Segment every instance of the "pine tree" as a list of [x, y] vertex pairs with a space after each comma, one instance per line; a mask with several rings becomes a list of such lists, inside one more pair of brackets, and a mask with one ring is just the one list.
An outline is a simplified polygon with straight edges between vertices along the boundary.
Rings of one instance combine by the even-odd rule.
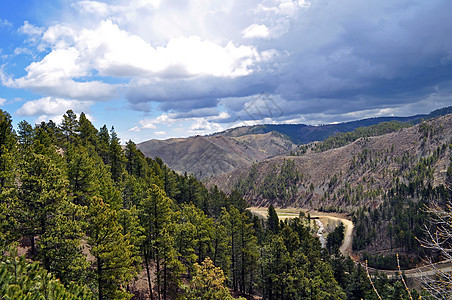
[[31, 146], [34, 140], [34, 131], [33, 127], [29, 123], [24, 120], [18, 123], [18, 140], [22, 147], [25, 148]]
[[126, 170], [129, 175], [133, 175], [139, 178], [144, 178], [146, 175], [146, 169], [147, 165], [146, 160], [142, 152], [137, 149], [135, 143], [130, 140], [126, 144], [125, 150], [126, 166]]
[[76, 114], [71, 110], [68, 110], [63, 116], [63, 120], [60, 126], [60, 128], [65, 138], [66, 143], [73, 143], [77, 139], [78, 127], [78, 123]]
[[144, 257], [148, 275], [148, 280], [150, 292], [152, 293], [152, 286], [149, 274], [149, 260], [155, 261], [156, 265], [156, 287], [158, 298], [166, 299], [170, 287], [178, 287], [180, 284], [180, 274], [183, 270], [183, 267], [177, 258], [178, 254], [174, 248], [174, 239], [173, 234], [175, 228], [173, 218], [173, 212], [171, 208], [172, 202], [159, 187], [152, 184], [148, 191], [148, 196], [141, 201], [140, 208], [140, 213], [142, 225], [145, 230], [145, 239], [143, 249]]
[[130, 280], [135, 276], [136, 272], [134, 265], [138, 259], [134, 255], [134, 247], [130, 243], [130, 234], [123, 235], [123, 229], [118, 222], [116, 211], [112, 209], [98, 197], [94, 197], [92, 200], [88, 210], [88, 243], [91, 247], [90, 252], [95, 257], [94, 266], [94, 275], [96, 280], [97, 292], [99, 300], [108, 299], [129, 299], [132, 295], [126, 292], [125, 287]]
[[0, 109], [0, 212], [0, 251], [13, 241], [17, 239], [19, 234], [18, 230], [18, 226], [15, 213], [17, 210], [17, 203], [16, 199], [17, 195], [17, 191], [15, 179], [17, 178], [17, 145], [12, 126], [12, 121], [10, 115]]
[[80, 115], [77, 129], [79, 133], [79, 136], [81, 144], [82, 145], [90, 149], [89, 145], [93, 146], [95, 149], [98, 145], [99, 141], [97, 136], [98, 132], [97, 130], [87, 118], [84, 112], [83, 114], [83, 111]]
[[4, 255], [0, 256], [0, 294], [2, 299], [56, 299], [79, 300], [93, 300], [94, 298], [90, 290], [85, 286], [71, 284], [66, 287], [50, 273], [45, 270], [36, 262], [28, 262], [24, 256], [18, 257], [16, 248], [10, 248], [8, 256]]
[[109, 153], [110, 137], [107, 126], [103, 125], [100, 129], [97, 135], [98, 136], [98, 140], [99, 142], [96, 148], [96, 150], [103, 161], [105, 165], [109, 163]]
[[[219, 299], [230, 300], [234, 299], [225, 285], [225, 277], [221, 268], [215, 266], [209, 258], [206, 258], [200, 266], [197, 262], [194, 266], [194, 275], [189, 286], [184, 287], [186, 293], [184, 299], [193, 300], [201, 299], [206, 300], [215, 300]], [[238, 299], [244, 299], [243, 297]]]
[[109, 162], [112, 180], [117, 183], [122, 182], [124, 176], [125, 168], [125, 159], [123, 151], [116, 133], [112, 126], [111, 135], [109, 150]]
[[67, 177], [69, 181], [70, 196], [75, 204], [82, 205], [87, 205], [90, 196], [94, 196], [99, 188], [98, 185], [98, 178], [96, 178], [95, 161], [90, 157], [86, 148], [80, 145], [69, 145], [65, 155], [67, 162]]
[[279, 232], [279, 219], [275, 209], [274, 209], [273, 205], [270, 205], [268, 209], [267, 228], [269, 231], [275, 234]]
[[82, 239], [85, 235], [82, 228], [84, 224], [83, 220], [84, 214], [84, 210], [80, 207], [66, 201], [60, 205], [59, 213], [50, 220], [48, 228], [40, 237], [39, 242], [39, 253], [38, 257], [45, 262], [46, 269], [55, 275], [66, 285], [72, 282], [76, 282], [78, 284], [87, 283], [87, 269], [89, 264], [82, 252]]
[[[32, 255], [36, 254], [35, 237], [46, 233], [50, 226], [51, 221], [55, 216], [59, 214], [61, 207], [66, 198], [67, 181], [63, 170], [64, 162], [54, 148], [46, 148], [37, 141], [33, 150], [29, 151], [21, 164], [20, 180], [21, 184], [18, 193], [21, 209], [22, 211], [20, 216], [21, 220], [22, 231], [24, 235], [30, 237], [32, 248]], [[44, 266], [48, 269], [49, 261], [44, 261]], [[38, 151], [46, 154], [37, 154]]]

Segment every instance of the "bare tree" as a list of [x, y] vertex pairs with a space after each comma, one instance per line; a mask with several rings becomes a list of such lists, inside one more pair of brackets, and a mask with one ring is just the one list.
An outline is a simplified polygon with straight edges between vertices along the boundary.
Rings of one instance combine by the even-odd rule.
[[[452, 274], [450, 264], [452, 261], [452, 202], [450, 198], [448, 204], [443, 208], [436, 203], [427, 208], [426, 212], [430, 214], [430, 219], [432, 226], [430, 229], [425, 223], [425, 237], [418, 240], [424, 248], [437, 252], [443, 260], [441, 264], [433, 263], [432, 258], [427, 258], [427, 262], [429, 265], [429, 270], [420, 272], [423, 288], [435, 299], [452, 299]], [[449, 262], [449, 264], [443, 264], [447, 262]]]

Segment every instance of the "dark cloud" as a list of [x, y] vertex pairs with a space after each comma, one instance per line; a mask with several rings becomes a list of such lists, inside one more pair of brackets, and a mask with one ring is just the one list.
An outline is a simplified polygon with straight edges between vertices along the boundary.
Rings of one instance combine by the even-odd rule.
[[[370, 3], [356, 0], [341, 1], [315, 1], [291, 23], [287, 33], [275, 39], [257, 41], [256, 46], [259, 51], [275, 49], [281, 54], [273, 59], [271, 65], [267, 62], [257, 66], [256, 71], [248, 76], [233, 78], [220, 78], [208, 77], [180, 80], [163, 80], [153, 84], [135, 86], [128, 92], [128, 100], [139, 108], [139, 103], [158, 102], [161, 109], [166, 111], [183, 112], [195, 109], [222, 107], [232, 116], [222, 122], [228, 122], [234, 119], [255, 120], [267, 118], [280, 121], [303, 117], [307, 120], [321, 119], [331, 121], [349, 118], [354, 115], [380, 113], [385, 107], [401, 112], [400, 107], [409, 107], [414, 112], [416, 104], [429, 110], [452, 102], [451, 91], [452, 73], [452, 38], [450, 32], [452, 25], [452, 1], [444, 0], [420, 1], [400, 1], [384, 0]], [[255, 99], [264, 94], [273, 96], [269, 101], [279, 109], [277, 114], [259, 113], [259, 104]]]

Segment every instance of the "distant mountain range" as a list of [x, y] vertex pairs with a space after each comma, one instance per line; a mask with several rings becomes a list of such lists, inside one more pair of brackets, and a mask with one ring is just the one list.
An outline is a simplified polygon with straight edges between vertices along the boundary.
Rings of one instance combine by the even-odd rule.
[[200, 136], [163, 140], [151, 140], [138, 144], [137, 147], [148, 157], [159, 157], [171, 168], [181, 173], [186, 172], [202, 179], [227, 173], [273, 157], [287, 154], [296, 149], [297, 145], [320, 141], [338, 133], [350, 132], [360, 127], [375, 125], [384, 122], [395, 121], [416, 124], [422, 121], [452, 113], [452, 105], [429, 113], [407, 117], [385, 117], [371, 118], [348, 122], [315, 126], [302, 124], [283, 124], [279, 125], [273, 124], [238, 127], [207, 136]]
[[384, 122], [395, 121], [416, 124], [423, 120], [428, 120], [440, 116], [452, 113], [452, 106], [451, 106], [433, 111], [428, 114], [421, 114], [413, 116], [403, 117], [381, 117], [371, 118], [335, 124], [329, 124], [316, 126], [301, 124], [271, 124], [248, 126], [234, 128], [214, 134], [214, 136], [222, 136], [237, 137], [252, 134], [263, 134], [276, 131], [284, 135], [294, 143], [297, 144], [305, 144], [317, 141], [321, 141], [337, 133], [343, 133], [352, 131], [360, 127], [364, 127], [378, 124]]

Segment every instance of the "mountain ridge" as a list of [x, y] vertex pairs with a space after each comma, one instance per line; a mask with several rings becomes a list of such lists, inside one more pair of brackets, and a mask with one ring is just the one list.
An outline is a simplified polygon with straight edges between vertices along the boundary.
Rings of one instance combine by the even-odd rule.
[[297, 145], [323, 140], [335, 134], [349, 132], [361, 127], [379, 124], [390, 121], [396, 121], [415, 124], [428, 119], [448, 113], [452, 113], [452, 105], [429, 113], [406, 117], [383, 117], [371, 118], [336, 124], [330, 124], [317, 126], [301, 124], [278, 124], [258, 125], [234, 128], [221, 132], [205, 136], [194, 136], [187, 138], [175, 138], [164, 140], [155, 139], [140, 143], [136, 146], [147, 156], [152, 158], [157, 157], [161, 158], [166, 165], [180, 173], [189, 173], [200, 179], [205, 179], [227, 173], [239, 168], [276, 156], [285, 155], [296, 149]]
[[[448, 115], [380, 136], [359, 139], [342, 147], [331, 149], [318, 153], [310, 153], [299, 156], [280, 156], [264, 160], [258, 163], [212, 178], [209, 183], [228, 193], [235, 189], [241, 193], [251, 206], [263, 206], [271, 204], [283, 207], [292, 205], [297, 207], [318, 208], [327, 204], [339, 207], [355, 207], [361, 205], [377, 206], [384, 192], [388, 191], [396, 180], [407, 181], [409, 176], [414, 176], [410, 173], [422, 159], [426, 159], [437, 152], [441, 153], [431, 167], [431, 174], [422, 180], [423, 184], [435, 186], [445, 183], [447, 169], [452, 152], [452, 113]], [[349, 194], [353, 194], [355, 198], [348, 198], [344, 190]]]

